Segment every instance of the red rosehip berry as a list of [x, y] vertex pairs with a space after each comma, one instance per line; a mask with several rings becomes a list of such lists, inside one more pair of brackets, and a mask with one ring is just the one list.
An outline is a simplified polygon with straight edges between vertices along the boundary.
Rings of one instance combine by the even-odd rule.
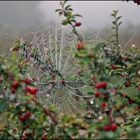
[[140, 86], [137, 86], [137, 89], [140, 90]]
[[31, 116], [31, 112], [27, 111], [24, 115], [24, 116], [26, 119], [30, 117]]
[[135, 101], [129, 98], [128, 101], [129, 104], [131, 104]]
[[60, 83], [63, 84], [66, 82], [63, 80], [61, 80]]
[[111, 126], [111, 130], [114, 131], [117, 129], [117, 125], [114, 123], [112, 123]]
[[22, 116], [19, 116], [20, 121], [22, 121], [22, 122], [26, 120], [25, 116], [24, 115], [20, 115]]
[[81, 22], [76, 22], [75, 25], [77, 27], [81, 26]]
[[30, 125], [28, 123], [25, 127], [26, 129], [30, 127]]
[[102, 108], [104, 108], [108, 105], [107, 104], [106, 102], [102, 102], [101, 105]]
[[83, 45], [82, 42], [78, 42], [76, 45], [76, 47], [78, 50], [83, 49]]
[[117, 66], [112, 64], [111, 67], [112, 70], [116, 70], [117, 68]]
[[125, 83], [125, 87], [129, 87], [131, 83], [130, 81], [126, 81]]
[[101, 94], [97, 91], [95, 94], [96, 97], [99, 97], [100, 95]]
[[111, 126], [109, 125], [105, 125], [103, 128], [103, 130], [108, 131], [112, 130], [111, 129]]
[[31, 83], [31, 79], [27, 78], [22, 81], [26, 83], [26, 84], [30, 84]]
[[38, 90], [36, 87], [28, 86], [26, 86], [25, 90], [31, 94], [36, 94]]
[[98, 83], [94, 86], [98, 89], [101, 88], [105, 88], [107, 86], [107, 82], [103, 81]]
[[16, 89], [17, 88], [19, 84], [18, 81], [14, 80], [12, 84], [12, 87]]

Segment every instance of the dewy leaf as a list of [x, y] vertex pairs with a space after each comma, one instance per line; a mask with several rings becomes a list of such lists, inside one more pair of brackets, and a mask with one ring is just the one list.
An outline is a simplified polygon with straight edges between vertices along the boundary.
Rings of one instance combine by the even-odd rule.
[[112, 27], [112, 29], [115, 29], [115, 27]]
[[72, 15], [76, 17], [77, 16], [78, 17], [82, 17], [82, 15], [78, 14], [76, 14]]
[[68, 18], [71, 18], [72, 14], [72, 12], [67, 12], [66, 15]]
[[67, 19], [62, 21], [62, 25], [67, 25], [69, 23]]
[[118, 25], [119, 26], [123, 23], [121, 22], [119, 22]]
[[69, 8], [66, 10], [73, 11], [73, 9], [71, 8]]
[[121, 19], [122, 17], [123, 16], [119, 16], [118, 18], [117, 16], [117, 20]]
[[57, 12], [61, 11], [61, 9], [56, 9], [55, 12]]
[[66, 5], [67, 0], [66, 0], [62, 3], [62, 7], [64, 7], [65, 3]]
[[67, 5], [65, 8], [65, 10], [68, 10], [71, 6], [72, 5]]

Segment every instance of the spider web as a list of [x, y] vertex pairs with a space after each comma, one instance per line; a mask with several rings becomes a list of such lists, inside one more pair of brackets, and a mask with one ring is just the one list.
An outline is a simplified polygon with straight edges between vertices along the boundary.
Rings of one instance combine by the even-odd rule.
[[41, 31], [32, 33], [33, 37], [30, 43], [25, 43], [24, 39], [24, 35], [21, 39], [21, 45], [23, 49], [22, 49], [21, 53], [29, 62], [30, 63], [28, 69], [30, 78], [31, 77], [35, 77], [36, 80], [34, 82], [38, 89], [36, 96], [38, 100], [44, 107], [52, 104], [56, 106], [57, 107], [59, 112], [68, 113], [75, 113], [77, 114], [85, 112], [86, 107], [86, 101], [84, 98], [89, 97], [83, 95], [76, 91], [79, 91], [86, 86], [85, 84], [76, 74], [79, 67], [75, 62], [76, 62], [74, 56], [74, 52], [78, 50], [75, 49], [76, 38], [74, 34], [69, 32], [64, 31], [61, 27], [57, 25], [54, 29], [54, 27], [50, 27], [45, 29]]

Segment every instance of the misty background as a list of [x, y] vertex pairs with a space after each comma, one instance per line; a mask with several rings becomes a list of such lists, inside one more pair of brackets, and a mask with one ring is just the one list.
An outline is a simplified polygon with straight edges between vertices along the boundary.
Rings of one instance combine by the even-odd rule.
[[[109, 14], [114, 10], [119, 10], [119, 15], [123, 16], [122, 21], [124, 22], [123, 23], [120, 29], [120, 40], [123, 45], [127, 45], [129, 46], [135, 43], [137, 47], [140, 43], [140, 6], [138, 6], [134, 3], [132, 1], [128, 2], [118, 1], [69, 1], [70, 5], [71, 3], [75, 13], [79, 13], [84, 17], [78, 20], [82, 22], [82, 26], [79, 29], [80, 31], [85, 32], [90, 32], [94, 33], [99, 32], [104, 38], [108, 38], [111, 34], [111, 26], [112, 18]], [[59, 1], [0, 1], [0, 54], [7, 53], [9, 52], [9, 48], [13, 46], [12, 45], [17, 36], [21, 33], [29, 33], [33, 31], [37, 31], [46, 27], [53, 22], [54, 23], [61, 23], [62, 18], [61, 18], [55, 13], [55, 9], [59, 8]]]

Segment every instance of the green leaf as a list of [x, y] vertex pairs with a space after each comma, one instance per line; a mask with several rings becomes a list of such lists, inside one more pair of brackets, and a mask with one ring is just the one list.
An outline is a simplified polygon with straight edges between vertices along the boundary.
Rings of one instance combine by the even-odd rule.
[[61, 11], [61, 9], [56, 9], [55, 12], [57, 12]]
[[67, 0], [66, 0], [62, 3], [62, 7], [64, 7], [65, 3], [66, 5]]
[[67, 5], [65, 8], [65, 10], [68, 10], [71, 6], [72, 5]]
[[77, 17], [81, 17], [83, 16], [79, 14], [75, 14], [73, 16]]
[[69, 22], [67, 19], [62, 21], [62, 25], [67, 25]]
[[72, 15], [72, 12], [67, 12], [66, 15], [69, 19]]
[[67, 11], [73, 11], [73, 9], [72, 8], [68, 8]]
[[7, 110], [8, 106], [8, 102], [3, 100], [0, 100], [0, 112], [3, 112]]
[[121, 22], [119, 22], [118, 25], [119, 26], [123, 23]]
[[121, 19], [122, 17], [123, 16], [119, 16], [118, 18], [117, 16], [117, 20]]

